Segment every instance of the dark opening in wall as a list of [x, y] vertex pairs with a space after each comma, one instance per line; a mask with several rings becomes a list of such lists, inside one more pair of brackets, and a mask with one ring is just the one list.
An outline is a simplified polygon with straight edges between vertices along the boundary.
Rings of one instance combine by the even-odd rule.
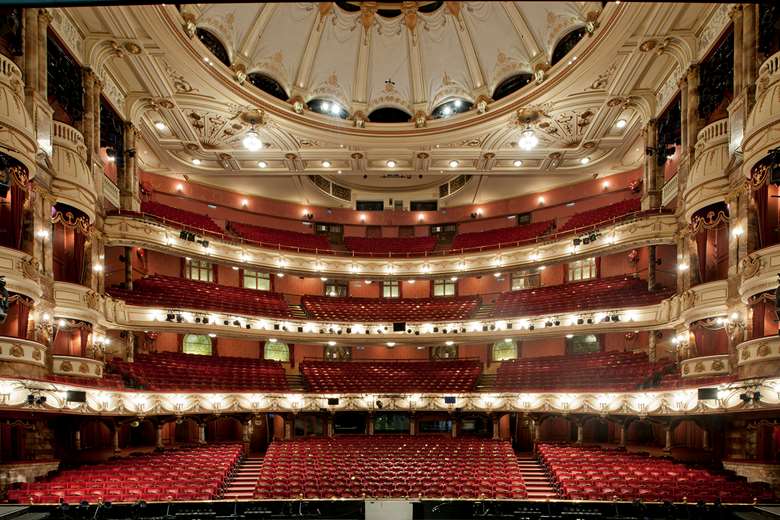
[[229, 55], [225, 47], [215, 35], [206, 29], [198, 28], [196, 30], [196, 34], [199, 40], [206, 46], [213, 56], [227, 66], [230, 66], [230, 62]]
[[289, 96], [281, 84], [269, 76], [258, 72], [254, 72], [247, 75], [247, 81], [260, 90], [274, 97], [283, 101], [289, 100]]
[[576, 45], [585, 35], [587, 33], [586, 28], [582, 27], [573, 30], [566, 34], [557, 44], [552, 54], [551, 61], [551, 65], [554, 65], [563, 59]]
[[384, 107], [372, 111], [368, 116], [368, 121], [376, 123], [404, 123], [410, 121], [411, 115], [404, 111], [393, 107]]
[[492, 96], [493, 100], [499, 100], [520, 89], [532, 81], [533, 77], [531, 73], [519, 73], [508, 78], [501, 82], [495, 89]]
[[699, 115], [705, 125], [712, 123], [728, 116], [727, 108], [733, 97], [733, 55], [734, 45], [733, 30], [729, 30], [727, 34], [717, 46], [702, 62], [699, 69]]

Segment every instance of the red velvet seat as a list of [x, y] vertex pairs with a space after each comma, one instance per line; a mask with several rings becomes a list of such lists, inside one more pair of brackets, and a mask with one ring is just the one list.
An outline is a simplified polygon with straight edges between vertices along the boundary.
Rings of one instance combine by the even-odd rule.
[[587, 231], [599, 224], [606, 224], [641, 210], [641, 199], [637, 198], [632, 198], [621, 201], [605, 206], [573, 215], [558, 231], [563, 232], [575, 230]]
[[693, 468], [665, 459], [650, 458], [644, 455], [576, 446], [540, 444], [537, 448], [539, 456], [562, 495], [568, 499], [611, 500], [633, 500], [639, 498], [643, 500], [679, 502], [685, 500], [692, 503], [699, 501], [711, 502], [717, 499], [729, 503], [750, 503], [755, 498], [762, 502], [768, 502], [774, 500], [774, 495], [767, 485], [746, 482], [743, 478], [720, 472]]
[[132, 291], [116, 288], [108, 289], [112, 296], [125, 300], [128, 304], [155, 307], [162, 309], [194, 309], [256, 316], [284, 318], [290, 316], [290, 309], [283, 297], [277, 293], [236, 287], [161, 275], [154, 275], [134, 281]]
[[618, 352], [600, 352], [602, 353], [526, 358], [502, 362], [497, 371], [495, 389], [502, 391], [573, 391], [589, 389], [607, 391], [628, 390], [635, 389], [653, 375], [657, 368], [655, 364], [649, 362], [646, 353]]
[[278, 362], [258, 359], [193, 355], [169, 352], [153, 354], [138, 354], [133, 362], [116, 361], [111, 362], [117, 371], [134, 380], [148, 390], [169, 391], [197, 390], [208, 391], [235, 391], [239, 392], [258, 391], [287, 391], [289, 387], [283, 365]]
[[374, 321], [403, 322], [460, 320], [470, 317], [479, 307], [480, 300], [478, 296], [430, 298], [370, 298], [334, 297], [307, 295], [301, 299], [301, 306], [309, 316], [317, 320], [340, 321]]
[[14, 485], [7, 492], [8, 501], [19, 503], [56, 503], [62, 500], [67, 503], [77, 503], [84, 500], [94, 504], [100, 500], [118, 502], [188, 500], [206, 500], [219, 498], [226, 481], [241, 458], [243, 451], [242, 444], [215, 444], [210, 446], [188, 449], [170, 450], [159, 453], [127, 457], [99, 464], [60, 471], [39, 481]]
[[224, 235], [224, 231], [207, 215], [193, 212], [165, 205], [157, 202], [149, 201], [145, 201], [141, 203], [141, 212], [167, 222], [178, 224], [195, 231], [202, 231], [213, 234]]
[[323, 393], [362, 393], [367, 392], [390, 393], [398, 392], [403, 393], [413, 392], [428, 393], [459, 393], [472, 391], [481, 372], [479, 360], [423, 361], [360, 361], [348, 362], [326, 361], [306, 361], [301, 363], [300, 367], [309, 391]]
[[235, 222], [230, 222], [228, 227], [233, 232], [245, 240], [268, 247], [308, 251], [328, 252], [332, 249], [328, 239], [324, 236], [308, 233], [297, 232], [280, 229], [270, 228]]
[[500, 498], [522, 499], [527, 496], [516, 458], [509, 442], [466, 437], [454, 439], [446, 436], [366, 435], [353, 435], [344, 437], [299, 439], [292, 441], [274, 441], [266, 452], [256, 487], [255, 498], [283, 498], [303, 496], [310, 498], [393, 497]]
[[665, 289], [652, 292], [648, 290], [646, 281], [632, 276], [618, 276], [584, 281], [502, 293], [495, 302], [495, 317], [534, 316], [602, 309], [606, 310], [655, 304], [674, 294], [674, 291]]
[[435, 237], [425, 236], [427, 237], [387, 237], [379, 238], [357, 237], [344, 237], [344, 246], [349, 250], [358, 254], [367, 255], [377, 255], [384, 256], [392, 254], [402, 256], [413, 255], [417, 255], [432, 251], [436, 246], [437, 241]]
[[452, 243], [451, 249], [455, 250], [464, 249], [470, 249], [491, 248], [500, 246], [508, 247], [533, 241], [549, 232], [553, 226], [554, 220], [548, 220], [525, 225], [495, 229], [478, 232], [460, 233], [455, 236]]

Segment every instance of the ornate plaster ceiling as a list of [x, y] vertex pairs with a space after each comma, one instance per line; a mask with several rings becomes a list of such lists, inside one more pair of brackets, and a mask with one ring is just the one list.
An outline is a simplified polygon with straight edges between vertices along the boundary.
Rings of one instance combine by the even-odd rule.
[[[311, 204], [350, 206], [359, 198], [436, 199], [441, 183], [464, 174], [473, 177], [461, 190], [440, 200], [440, 206], [496, 200], [624, 171], [642, 165], [641, 126], [664, 107], [683, 68], [716, 36], [728, 12], [714, 4], [640, 3], [602, 4], [587, 2], [447, 2], [429, 14], [417, 11], [414, 2], [402, 4], [402, 16], [382, 17], [366, 2], [356, 14], [328, 3], [309, 3], [184, 5], [181, 12], [171, 5], [67, 8], [60, 24], [73, 26], [82, 59], [98, 71], [111, 102], [138, 127], [142, 138], [140, 164], [150, 171], [238, 191]], [[246, 72], [261, 71], [282, 82], [290, 95], [306, 101], [317, 96], [337, 99], [353, 114], [386, 104], [425, 113], [453, 94], [474, 102], [516, 71], [542, 71], [534, 82], [507, 97], [450, 118], [398, 124], [358, 123], [303, 110], [266, 94], [244, 80]], [[560, 62], [548, 68], [551, 50], [562, 35], [589, 21], [592, 31]], [[208, 28], [226, 45], [233, 67], [222, 65], [194, 35], [196, 27]], [[531, 109], [539, 116], [530, 124], [540, 142], [532, 151], [518, 149], [518, 140], [526, 125], [518, 113]], [[244, 116], [252, 110], [263, 115], [256, 129], [264, 146], [254, 153], [245, 149], [241, 141], [254, 126]], [[349, 201], [325, 193], [306, 176], [320, 176], [352, 190]], [[386, 89], [388, 78], [394, 83], [392, 96]], [[622, 129], [615, 125], [620, 118], [627, 122]]]

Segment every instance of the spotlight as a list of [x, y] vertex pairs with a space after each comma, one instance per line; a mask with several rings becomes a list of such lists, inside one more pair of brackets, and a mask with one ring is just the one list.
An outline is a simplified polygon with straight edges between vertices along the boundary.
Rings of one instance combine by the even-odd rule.
[[229, 320], [224, 320], [223, 323], [223, 325], [227, 326], [228, 324], [229, 326]]
[[612, 322], [616, 322], [620, 321], [620, 318], [618, 314], [613, 314], [611, 318]]
[[755, 391], [757, 392], [754, 392], [752, 398], [754, 402], [759, 402], [761, 398], [761, 394], [759, 391]]
[[582, 318], [578, 318], [577, 320], [577, 324], [579, 325], [583, 325], [584, 324], [584, 320]]
[[739, 396], [740, 400], [744, 402], [745, 403], [749, 403], [752, 399], [749, 393], [740, 393]]
[[28, 394], [26, 401], [28, 405], [33, 405], [35, 402], [35, 396], [32, 394]]
[[46, 402], [47, 398], [44, 396], [40, 396], [36, 399], [35, 400], [35, 404], [38, 405], [42, 405]]
[[587, 321], [588, 324], [593, 324], [593, 318], [588, 318]]
[[531, 331], [535, 329], [535, 326], [532, 324], [531, 323], [528, 327], [528, 330]]
[[180, 314], [176, 314], [176, 322], [178, 323], [182, 323], [184, 320], [183, 316]]
[[375, 404], [378, 409], [382, 409], [383, 407], [383, 402], [381, 400], [377, 400]]
[[553, 324], [551, 320], [550, 322], [549, 320], [545, 322], [545, 327], [552, 327]]
[[582, 242], [583, 241], [579, 238], [574, 238], [573, 240], [573, 244], [575, 247], [580, 245]]
[[166, 321], [172, 322], [176, 319], [176, 315], [173, 313], [167, 313], [166, 317]]
[[554, 323], [555, 326], [560, 326], [560, 320], [556, 319]]

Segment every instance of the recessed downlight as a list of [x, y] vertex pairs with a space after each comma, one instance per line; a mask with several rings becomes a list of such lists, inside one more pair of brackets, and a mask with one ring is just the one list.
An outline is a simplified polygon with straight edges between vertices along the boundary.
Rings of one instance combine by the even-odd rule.
[[192, 164], [196, 165], [200, 165], [201, 164], [201, 160], [196, 158], [191, 160]]
[[457, 168], [459, 165], [459, 161], [455, 160], [451, 160], [450, 162], [449, 160], [449, 167], [452, 168]]
[[625, 128], [627, 126], [627, 122], [626, 120], [621, 118], [617, 121], [615, 126], [619, 129]]
[[390, 168], [395, 168], [397, 164], [398, 163], [394, 160], [389, 160], [386, 162], [386, 166]]
[[590, 162], [590, 158], [589, 157], [585, 157], [579, 160], [582, 165], [585, 165], [589, 163]]
[[265, 161], [259, 161], [257, 164], [259, 168], [266, 168], [268, 167], [268, 163]]
[[523, 161], [521, 160], [515, 160], [513, 163], [514, 167], [521, 167], [523, 165]]
[[331, 167], [331, 162], [326, 160], [325, 160], [321, 162], [322, 166], [322, 167], [327, 168]]

